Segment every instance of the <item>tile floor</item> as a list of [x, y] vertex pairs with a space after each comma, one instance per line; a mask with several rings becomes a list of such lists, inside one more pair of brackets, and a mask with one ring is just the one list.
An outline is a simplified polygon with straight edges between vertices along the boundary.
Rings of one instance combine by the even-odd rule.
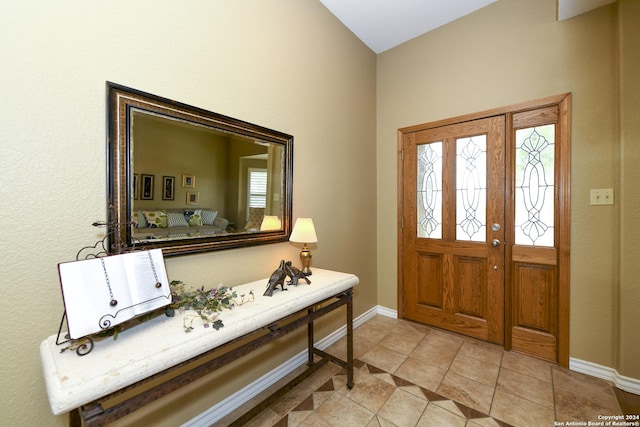
[[[608, 382], [552, 365], [531, 357], [504, 351], [501, 347], [415, 323], [376, 315], [354, 330], [354, 353], [355, 363], [354, 386], [350, 391], [346, 387], [346, 376], [343, 369], [331, 363], [325, 366], [251, 421], [250, 426], [365, 426], [369, 427], [404, 426], [549, 426], [572, 425], [569, 421], [599, 422], [598, 415], [618, 415], [622, 413], [612, 387]], [[343, 359], [346, 359], [346, 345], [344, 338], [325, 350]], [[240, 415], [240, 410], [226, 418], [232, 419]], [[223, 419], [218, 425], [226, 425]]]

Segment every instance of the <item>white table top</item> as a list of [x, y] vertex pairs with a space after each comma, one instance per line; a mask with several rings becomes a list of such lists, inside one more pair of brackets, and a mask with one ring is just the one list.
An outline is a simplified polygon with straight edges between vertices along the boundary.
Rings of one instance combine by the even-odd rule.
[[218, 330], [203, 327], [200, 319], [194, 320], [192, 332], [186, 333], [183, 328], [184, 314], [177, 311], [175, 317], [171, 318], [162, 315], [120, 333], [115, 341], [110, 337], [96, 341], [93, 349], [88, 355], [81, 357], [73, 351], [60, 352], [66, 345], [56, 345], [57, 335], [52, 335], [40, 344], [40, 353], [46, 387], [52, 412], [57, 415], [67, 412], [155, 374], [265, 326], [307, 307], [355, 286], [360, 281], [356, 275], [314, 268], [310, 286], [301, 280], [297, 286], [290, 286], [283, 293], [278, 286], [272, 297], [263, 297], [268, 278], [233, 287], [239, 296], [253, 290], [255, 301], [220, 313], [219, 318], [225, 326]]

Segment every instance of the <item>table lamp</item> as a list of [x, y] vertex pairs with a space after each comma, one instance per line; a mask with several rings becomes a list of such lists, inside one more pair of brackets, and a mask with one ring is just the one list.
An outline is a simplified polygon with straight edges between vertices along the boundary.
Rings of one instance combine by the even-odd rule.
[[310, 218], [298, 218], [295, 224], [289, 240], [292, 242], [303, 243], [303, 247], [300, 256], [303, 274], [307, 275], [311, 275], [310, 265], [312, 256], [307, 246], [308, 243], [313, 243], [317, 242], [317, 237], [312, 219]]
[[281, 229], [281, 222], [278, 216], [265, 215], [262, 221], [260, 229], [262, 231], [277, 230]]

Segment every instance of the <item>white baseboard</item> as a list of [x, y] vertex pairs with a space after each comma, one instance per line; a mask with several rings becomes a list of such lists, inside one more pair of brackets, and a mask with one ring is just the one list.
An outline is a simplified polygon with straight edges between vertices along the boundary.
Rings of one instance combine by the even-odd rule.
[[633, 378], [620, 375], [615, 369], [579, 359], [570, 358], [569, 363], [569, 369], [595, 377], [603, 379], [612, 382], [617, 388], [631, 393], [640, 395], [640, 380]]
[[395, 310], [380, 306], [378, 306], [374, 309], [376, 309], [376, 314], [378, 314], [396, 319], [398, 318], [398, 315], [397, 310]]
[[[259, 378], [255, 381], [202, 413], [183, 424], [183, 427], [199, 427], [210, 426], [224, 417], [251, 399], [277, 382], [293, 371], [307, 362], [307, 350], [305, 349], [278, 367]], [[380, 306], [376, 306], [354, 319], [353, 326], [357, 327], [377, 314], [397, 318], [397, 311], [394, 316], [395, 311]], [[346, 335], [346, 325], [340, 328], [316, 343], [316, 347], [322, 350], [328, 347]]]

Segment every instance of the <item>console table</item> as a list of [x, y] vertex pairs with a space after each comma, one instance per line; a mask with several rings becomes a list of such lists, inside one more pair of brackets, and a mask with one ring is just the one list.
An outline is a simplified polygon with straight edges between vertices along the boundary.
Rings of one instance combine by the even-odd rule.
[[[315, 268], [309, 285], [302, 281], [296, 286], [288, 286], [286, 291], [276, 290], [271, 298], [263, 296], [268, 278], [233, 287], [239, 296], [253, 292], [255, 301], [221, 312], [220, 317], [225, 326], [220, 329], [206, 328], [196, 322], [192, 331], [186, 334], [183, 328], [183, 314], [176, 312], [175, 317], [159, 316], [120, 333], [116, 340], [107, 338], [96, 341], [93, 350], [82, 358], [72, 351], [61, 352], [62, 346], [56, 344], [56, 334], [41, 342], [40, 353], [46, 387], [52, 412], [56, 415], [70, 412], [70, 425], [100, 426], [112, 422], [262, 346], [302, 326], [307, 325], [308, 345], [308, 369], [279, 390], [261, 404], [234, 422], [239, 426], [251, 419], [275, 400], [329, 361], [333, 361], [345, 367], [347, 372], [347, 387], [353, 386], [353, 305], [352, 288], [360, 281], [355, 275]], [[314, 347], [314, 320], [346, 304], [347, 360], [342, 361]], [[134, 395], [123, 401], [113, 399], [125, 392]], [[214, 352], [219, 355], [202, 363], [194, 363]], [[150, 387], [147, 383], [153, 380], [159, 383]], [[118, 402], [111, 406], [105, 405], [113, 400]]]

